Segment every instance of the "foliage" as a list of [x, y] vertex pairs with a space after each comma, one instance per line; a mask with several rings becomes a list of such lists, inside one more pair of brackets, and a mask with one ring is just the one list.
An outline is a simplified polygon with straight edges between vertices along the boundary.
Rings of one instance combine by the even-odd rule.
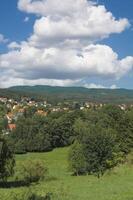
[[120, 140], [121, 146], [121, 150], [126, 154], [130, 152], [133, 148], [133, 110], [129, 111], [128, 111], [121, 116], [121, 119], [118, 125], [120, 125], [117, 127], [118, 137], [119, 142]]
[[5, 181], [6, 181], [8, 177], [12, 176], [14, 174], [14, 170], [15, 162], [13, 153], [9, 146], [7, 142], [4, 138], [0, 138], [0, 180]]
[[[73, 171], [76, 169], [82, 169], [82, 165], [81, 164], [85, 163], [84, 166], [85, 171], [84, 172], [91, 174], [95, 174], [99, 177], [104, 174], [107, 170], [111, 169], [117, 165], [117, 164], [123, 160], [123, 154], [120, 150], [120, 146], [118, 141], [117, 140], [117, 133], [114, 129], [108, 128], [106, 128], [106, 129], [101, 126], [101, 122], [98, 121], [94, 126], [92, 122], [89, 126], [87, 123], [82, 121], [83, 120], [78, 119], [75, 123], [74, 128], [74, 130], [77, 136], [78, 142], [79, 143], [74, 143], [74, 144], [71, 148], [71, 154], [69, 154], [69, 157], [70, 165]], [[84, 162], [79, 162], [82, 158], [86, 161]], [[81, 155], [81, 159], [80, 158]]]
[[40, 152], [44, 151], [48, 151], [52, 150], [51, 141], [51, 137], [49, 133], [48, 135], [48, 130], [46, 129], [44, 124], [46, 119], [40, 116], [35, 116], [31, 118], [27, 118], [21, 117], [17, 122], [17, 126], [16, 128], [11, 135], [9, 135], [10, 140], [11, 140], [14, 142], [15, 150], [16, 153], [29, 152], [36, 152], [36, 151]]
[[[40, 116], [36, 114], [30, 117], [27, 115], [19, 118], [16, 123], [16, 128], [7, 138], [12, 141], [14, 145], [16, 153], [37, 152], [45, 152], [50, 151], [57, 147], [64, 147], [73, 144], [71, 148], [69, 159], [70, 162], [69, 163], [71, 170], [74, 174], [79, 174], [86, 173], [95, 174], [99, 176], [103, 175], [107, 170], [111, 169], [124, 159], [125, 155], [130, 152], [133, 147], [133, 110], [122, 111], [118, 106], [112, 105], [107, 105], [102, 108], [96, 109], [91, 108], [91, 109], [83, 111], [77, 110], [69, 112], [64, 112], [52, 113], [47, 116]], [[85, 167], [84, 156], [87, 164], [87, 168]], [[29, 111], [34, 113], [34, 109]]]
[[68, 114], [64, 114], [64, 115], [58, 118], [59, 119], [54, 119], [50, 122], [50, 126], [48, 127], [50, 132], [50, 134], [52, 137], [52, 146], [55, 147], [60, 147], [67, 146], [71, 144], [71, 138], [73, 134], [73, 128], [72, 130], [73, 123], [73, 119], [70, 118]]
[[11, 140], [14, 144], [15, 150], [16, 153], [33, 152], [41, 152], [50, 151], [54, 148], [57, 147], [61, 147], [70, 145], [74, 139], [73, 130], [73, 125], [75, 121], [75, 120], [80, 114], [80, 112], [78, 116], [76, 111], [71, 113], [58, 113], [58, 115], [53, 115], [51, 114], [47, 117], [36, 115], [31, 116], [33, 117], [24, 117], [24, 116], [19, 118], [16, 123], [16, 129], [8, 136], [10, 141]]
[[6, 110], [6, 106], [4, 104], [0, 103], [0, 134], [2, 131], [3, 130], [7, 127], [7, 120], [5, 118]]
[[133, 167], [133, 150], [131, 153], [127, 155], [126, 160], [126, 162], [129, 166]]
[[124, 111], [120, 110], [122, 109], [120, 108], [116, 105], [112, 105], [111, 104], [104, 106], [102, 110], [104, 113], [105, 113], [116, 122], [118, 122], [121, 118], [122, 114], [123, 116]]
[[95, 174], [99, 177], [103, 175], [106, 171], [107, 170], [111, 169], [117, 165], [121, 160], [122, 159], [122, 155], [120, 152], [119, 147], [116, 141], [116, 135], [114, 131], [110, 129], [106, 130], [102, 129], [98, 127], [92, 127], [89, 134], [85, 137], [83, 142], [85, 154], [87, 165], [87, 172], [91, 174]]
[[73, 126], [73, 131], [74, 129], [73, 134], [78, 141], [81, 142], [87, 133], [88, 133], [89, 129], [89, 123], [86, 123], [88, 122], [81, 120], [83, 119], [78, 118], [75, 122]]
[[74, 175], [80, 175], [85, 173], [86, 171], [86, 164], [87, 166], [86, 160], [84, 154], [83, 147], [82, 143], [81, 145], [78, 141], [75, 141], [73, 145], [71, 147], [69, 153], [69, 159], [68, 157], [69, 163], [69, 167], [71, 171], [72, 171]]
[[126, 154], [132, 150], [133, 146], [133, 109], [126, 112], [120, 110], [121, 109], [114, 105], [107, 105], [102, 108], [97, 110], [91, 109], [83, 111], [78, 110], [70, 112], [59, 112], [50, 114], [46, 117], [44, 116], [34, 115], [30, 117], [28, 116], [24, 116], [19, 118], [16, 123], [16, 129], [7, 137], [11, 140], [14, 145], [15, 151], [16, 153], [37, 152], [45, 152], [50, 151], [57, 147], [63, 147], [71, 145], [75, 140], [81, 141], [85, 135], [89, 133], [91, 126], [97, 126], [104, 130], [113, 129], [116, 133], [116, 140], [120, 147], [121, 152]]
[[37, 182], [41, 180], [45, 179], [48, 173], [48, 169], [47, 168], [42, 161], [38, 160], [34, 160], [34, 161], [29, 160], [25, 162], [24, 163], [22, 166], [22, 174], [24, 178], [24, 181], [27, 183]]

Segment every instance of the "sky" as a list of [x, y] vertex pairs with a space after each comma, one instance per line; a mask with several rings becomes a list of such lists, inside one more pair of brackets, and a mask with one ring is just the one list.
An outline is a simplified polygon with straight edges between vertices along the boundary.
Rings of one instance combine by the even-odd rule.
[[36, 85], [69, 86], [81, 86], [89, 88], [109, 88], [113, 89], [118, 88], [122, 88], [133, 89], [133, 11], [133, 0], [68, 0], [0, 0], [0, 87], [3, 88], [18, 85]]

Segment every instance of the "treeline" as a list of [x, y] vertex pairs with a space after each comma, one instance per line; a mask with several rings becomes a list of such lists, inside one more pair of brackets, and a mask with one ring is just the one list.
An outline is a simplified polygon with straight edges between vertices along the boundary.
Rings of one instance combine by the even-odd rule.
[[129, 152], [133, 146], [133, 110], [131, 109], [127, 111], [122, 111], [119, 107], [110, 105], [106, 105], [106, 106], [102, 108], [97, 110], [81, 111], [79, 110], [68, 112], [51, 113], [46, 117], [35, 114], [30, 113], [24, 116], [19, 118], [16, 123], [16, 129], [10, 134], [7, 137], [10, 142], [15, 149], [15, 153], [37, 152], [41, 152], [50, 151], [55, 148], [68, 146], [74, 143], [75, 140], [80, 143], [83, 141], [87, 141], [87, 137], [89, 137], [91, 132], [93, 136], [98, 133], [100, 138], [100, 134], [107, 135], [111, 134], [115, 136], [115, 140], [119, 146], [120, 150], [125, 154]]
[[12, 145], [16, 153], [37, 152], [41, 152], [50, 151], [54, 148], [58, 147], [62, 147], [70, 145], [73, 142], [74, 138], [73, 126], [76, 118], [81, 116], [82, 118], [83, 113], [79, 111], [74, 111], [76, 112], [64, 113], [62, 112], [50, 114], [47, 117], [41, 116], [37, 114], [30, 115], [31, 113], [22, 117], [19, 118], [16, 123], [16, 129], [11, 132], [8, 136], [6, 136]]

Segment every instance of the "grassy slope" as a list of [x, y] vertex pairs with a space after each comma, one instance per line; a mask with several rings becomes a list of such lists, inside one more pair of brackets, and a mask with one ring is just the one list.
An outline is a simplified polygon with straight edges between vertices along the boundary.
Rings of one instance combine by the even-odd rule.
[[[21, 165], [22, 161], [23, 163], [25, 159], [37, 159], [39, 158], [46, 161], [46, 163], [49, 169], [49, 175], [54, 178], [46, 182], [42, 182], [37, 185], [30, 186], [31, 188], [38, 193], [43, 194], [48, 191], [53, 192], [57, 191], [65, 196], [56, 200], [91, 200], [133, 200], [133, 168], [126, 166], [119, 167], [119, 169], [115, 169], [115, 171], [110, 174], [106, 175], [102, 178], [98, 180], [95, 176], [89, 176], [75, 177], [71, 176], [67, 169], [67, 156], [68, 148], [64, 148], [62, 149], [57, 149], [52, 152], [39, 154], [39, 153], [34, 154], [30, 154], [17, 156], [17, 165]], [[21, 196], [21, 193], [27, 190], [24, 186], [20, 188], [4, 189], [0, 189], [0, 200], [11, 200], [11, 193], [19, 193]]]

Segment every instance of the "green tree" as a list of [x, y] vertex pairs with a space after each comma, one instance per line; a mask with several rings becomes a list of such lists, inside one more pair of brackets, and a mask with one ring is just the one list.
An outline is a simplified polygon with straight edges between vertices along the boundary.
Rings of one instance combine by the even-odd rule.
[[5, 105], [4, 105], [0, 103], [0, 134], [2, 131], [3, 130], [7, 127], [7, 121], [5, 117], [6, 112], [6, 108]]
[[88, 132], [89, 130], [89, 123], [86, 123], [88, 122], [81, 120], [83, 119], [77, 118], [79, 119], [75, 120], [75, 122], [73, 126], [74, 133], [73, 134], [74, 140], [76, 138], [80, 143]]
[[112, 122], [112, 127], [114, 127], [115, 128], [118, 124], [121, 119], [122, 115], [123, 117], [124, 111], [122, 111], [119, 107], [115, 105], [109, 105], [111, 104], [107, 105], [102, 108], [102, 112], [106, 114], [110, 117], [111, 120], [112, 118], [111, 124]]
[[63, 116], [62, 116], [57, 119], [52, 120], [49, 124], [48, 129], [49, 129], [49, 133], [52, 137], [52, 143], [53, 147], [60, 147], [67, 146], [71, 144], [71, 138], [73, 134], [73, 123], [70, 118], [66, 115], [65, 115]]
[[119, 141], [120, 141], [122, 153], [123, 151], [126, 155], [127, 154], [133, 149], [133, 110], [130, 111], [128, 111], [121, 116], [121, 119], [117, 127], [117, 134], [118, 132], [117, 136]]
[[27, 119], [29, 116], [29, 118], [35, 114], [37, 110], [38, 109], [34, 106], [32, 106], [28, 107], [27, 109], [25, 109], [24, 115]]
[[74, 175], [78, 175], [77, 176], [85, 173], [86, 171], [86, 161], [83, 150], [83, 145], [81, 144], [77, 141], [75, 141], [73, 145], [71, 147], [69, 151], [69, 155], [68, 157], [69, 163], [69, 167], [71, 171], [72, 171]]
[[52, 150], [51, 141], [51, 137], [48, 131], [49, 130], [47, 126], [47, 121], [45, 118], [45, 117], [38, 116], [34, 116], [30, 118], [25, 118], [23, 117], [19, 118], [17, 122], [16, 123], [16, 129], [9, 135], [10, 139], [14, 142], [15, 150], [16, 153], [21, 153], [29, 151], [30, 152], [39, 152], [48, 151]]
[[6, 140], [2, 138], [0, 138], [0, 180], [5, 181], [6, 181], [8, 177], [12, 176], [14, 173], [15, 160], [14, 157], [13, 153], [8, 144]]
[[90, 131], [90, 133], [88, 133], [87, 137], [85, 137], [83, 142], [85, 155], [87, 164], [87, 169], [88, 173], [92, 174], [96, 174], [99, 177], [103, 175], [106, 171], [107, 170], [111, 169], [117, 165], [121, 160], [122, 159], [122, 155], [119, 149], [119, 145], [116, 141], [116, 131], [115, 131], [112, 129], [104, 129], [100, 127], [92, 127]]

